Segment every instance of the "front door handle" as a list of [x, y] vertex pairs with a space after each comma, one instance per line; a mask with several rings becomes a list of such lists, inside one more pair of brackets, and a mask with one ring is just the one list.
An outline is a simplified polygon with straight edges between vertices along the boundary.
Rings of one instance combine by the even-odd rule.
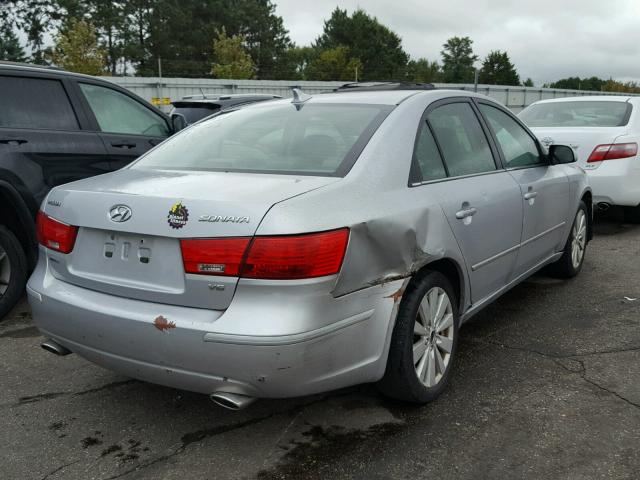
[[3, 144], [16, 146], [29, 142], [25, 139], [5, 138], [7, 139], [0, 139], [0, 144]]
[[524, 194], [524, 198], [525, 200], [529, 200], [533, 199], [537, 197], [538, 193], [533, 191], [530, 191]]
[[122, 148], [131, 149], [136, 147], [136, 143], [124, 142], [112, 142], [111, 145], [112, 146], [116, 148]]
[[477, 213], [477, 209], [472, 207], [468, 207], [470, 208], [466, 208], [459, 211], [455, 214], [456, 218], [461, 220], [466, 218], [471, 217]]

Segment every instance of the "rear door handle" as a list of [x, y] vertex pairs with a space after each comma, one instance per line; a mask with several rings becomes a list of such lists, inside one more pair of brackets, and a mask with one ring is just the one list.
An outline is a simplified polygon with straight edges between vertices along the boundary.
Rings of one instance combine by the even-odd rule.
[[533, 199], [537, 197], [538, 193], [536, 192], [531, 191], [524, 194], [524, 198], [525, 200], [529, 200]]
[[29, 142], [25, 139], [20, 139], [9, 138], [5, 139], [0, 139], [0, 144], [13, 145], [20, 145]]
[[131, 149], [136, 147], [136, 143], [126, 142], [111, 142], [111, 146], [112, 146], [116, 148], [122, 148]]
[[468, 217], [471, 217], [477, 213], [477, 209], [472, 207], [464, 209], [463, 209], [455, 213], [457, 219], [464, 219]]

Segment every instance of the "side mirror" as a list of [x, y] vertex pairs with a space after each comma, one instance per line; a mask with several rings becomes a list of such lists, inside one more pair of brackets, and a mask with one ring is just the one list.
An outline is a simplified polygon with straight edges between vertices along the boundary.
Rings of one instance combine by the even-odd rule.
[[573, 163], [577, 161], [575, 154], [572, 148], [568, 146], [564, 145], [551, 145], [549, 148], [549, 157], [552, 164], [566, 164]]
[[183, 114], [179, 113], [172, 113], [171, 116], [171, 122], [173, 133], [176, 133], [186, 127], [188, 123], [185, 116]]

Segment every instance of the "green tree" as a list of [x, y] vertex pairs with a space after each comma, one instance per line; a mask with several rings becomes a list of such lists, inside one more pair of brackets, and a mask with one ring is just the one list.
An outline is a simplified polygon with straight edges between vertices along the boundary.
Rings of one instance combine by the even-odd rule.
[[218, 33], [216, 38], [213, 43], [213, 48], [216, 61], [213, 65], [212, 69], [212, 73], [216, 78], [237, 79], [249, 79], [253, 77], [255, 69], [251, 56], [245, 50], [244, 45], [244, 37], [238, 35], [228, 36], [224, 28]]
[[106, 64], [105, 60], [106, 54], [103, 48], [99, 46], [96, 33], [95, 27], [91, 24], [84, 21], [75, 21], [70, 24], [67, 30], [58, 34], [55, 39], [55, 45], [50, 54], [51, 61], [56, 65], [70, 71], [92, 75], [100, 75], [104, 73]]
[[360, 60], [349, 55], [349, 49], [344, 46], [339, 46], [335, 48], [322, 51], [315, 59], [311, 61], [307, 69], [305, 78], [310, 80], [331, 81], [353, 81], [363, 73], [363, 66]]
[[608, 81], [595, 77], [585, 78], [573, 77], [569, 77], [557, 81], [549, 85], [550, 88], [583, 90], [594, 91], [601, 91], [607, 82]]
[[512, 85], [516, 86], [520, 85], [520, 79], [515, 67], [508, 56], [507, 52], [496, 51], [492, 51], [485, 58], [479, 73], [479, 82], [483, 84], [496, 85]]
[[435, 61], [432, 62], [424, 58], [419, 58], [421, 59], [408, 61], [407, 69], [406, 80], [419, 83], [433, 83], [442, 81], [442, 72], [439, 64]]
[[318, 52], [313, 48], [309, 46], [299, 47], [294, 45], [286, 50], [279, 60], [279, 66], [278, 75], [282, 77], [282, 79], [297, 80], [308, 80], [308, 69], [313, 60], [318, 57]]
[[468, 83], [473, 82], [475, 74], [474, 62], [478, 60], [478, 56], [473, 53], [472, 45], [473, 41], [468, 37], [452, 37], [444, 44], [441, 52], [442, 58], [442, 68], [444, 81], [450, 83]]
[[0, 25], [0, 60], [18, 62], [22, 62], [26, 61], [26, 55], [11, 24], [7, 22]]
[[532, 79], [531, 78], [527, 78], [523, 83], [522, 85], [525, 87], [534, 87], [534, 83]]
[[334, 49], [341, 46], [347, 47], [352, 57], [362, 61], [363, 73], [361, 80], [368, 81], [402, 80], [409, 57], [403, 49], [400, 37], [395, 33], [359, 8], [350, 16], [347, 11], [336, 8], [332, 13], [330, 18], [324, 22], [323, 32], [313, 46], [320, 51]]

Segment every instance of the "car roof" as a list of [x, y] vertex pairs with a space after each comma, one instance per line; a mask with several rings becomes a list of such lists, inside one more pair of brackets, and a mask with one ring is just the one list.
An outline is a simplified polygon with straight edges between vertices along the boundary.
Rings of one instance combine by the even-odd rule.
[[[358, 91], [345, 91], [317, 94], [311, 95], [308, 102], [312, 103], [323, 104], [348, 103], [353, 104], [369, 104], [398, 105], [408, 98], [418, 94], [429, 95], [434, 94], [434, 96], [442, 93], [442, 90], [391, 90], [371, 91], [362, 90]], [[463, 95], [465, 93], [461, 91], [454, 91]]]
[[636, 97], [632, 97], [623, 95], [594, 95], [592, 96], [564, 97], [560, 98], [541, 100], [534, 103], [536, 104], [551, 103], [574, 102], [600, 101], [615, 102], [627, 102], [631, 100]]

